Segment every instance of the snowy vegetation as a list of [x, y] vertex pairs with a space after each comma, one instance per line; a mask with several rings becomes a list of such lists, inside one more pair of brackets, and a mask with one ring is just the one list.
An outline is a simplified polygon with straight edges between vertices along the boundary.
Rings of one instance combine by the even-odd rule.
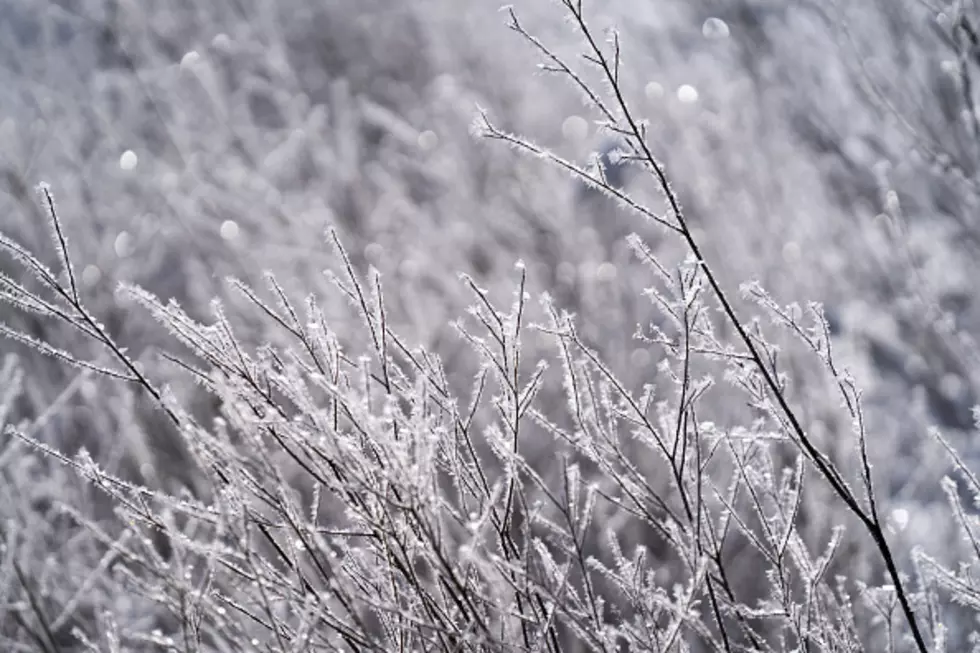
[[5, 651], [979, 651], [980, 477], [977, 430], [980, 227], [976, 226], [980, 141], [975, 73], [980, 69], [980, 12], [962, 0], [650, 0], [524, 0], [502, 10], [483, 0], [338, 0], [162, 2], [0, 0], [0, 336], [0, 648]]

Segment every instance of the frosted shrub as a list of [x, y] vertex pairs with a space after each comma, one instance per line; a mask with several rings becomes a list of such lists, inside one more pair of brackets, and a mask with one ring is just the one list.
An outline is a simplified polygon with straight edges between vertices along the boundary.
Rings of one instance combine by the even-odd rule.
[[[619, 35], [594, 31], [579, 1], [560, 2], [584, 48], [574, 60], [553, 49], [508, 10], [509, 27], [544, 60], [544, 69], [572, 85], [616, 146], [585, 166], [499, 126], [486, 111], [474, 126], [479, 135], [550, 164], [626, 213], [644, 217], [658, 245], [634, 234], [626, 241], [648, 284], [642, 296], [656, 314], [634, 334], [646, 357], [639, 371], [608, 357], [622, 351], [585, 332], [562, 299], [530, 292], [534, 269], [521, 262], [512, 272], [509, 299], [465, 273], [456, 281], [470, 308], [451, 322], [469, 363], [447, 365], [440, 353], [413, 341], [391, 323], [391, 300], [371, 254], [353, 255], [339, 230], [329, 229], [331, 299], [309, 288], [305, 298], [270, 272], [260, 286], [231, 276], [225, 300], [212, 299], [205, 316], [130, 282], [119, 287], [119, 302], [153, 317], [183, 348], [160, 356], [213, 401], [214, 412], [201, 411], [155, 374], [163, 364], [130, 354], [88, 304], [51, 188], [39, 186], [40, 204], [52, 241], [52, 265], [4, 235], [0, 247], [18, 267], [17, 276], [0, 275], [0, 298], [20, 312], [63, 325], [89, 344], [72, 352], [9, 320], [0, 325], [2, 334], [79, 371], [78, 381], [65, 391], [94, 401], [93, 383], [136, 388], [153, 402], [161, 417], [146, 441], [172, 434], [183, 465], [180, 479], [162, 479], [149, 449], [133, 453], [138, 470], [110, 469], [85, 449], [69, 452], [37, 436], [46, 418], [7, 424], [24, 387], [18, 361], [10, 356], [0, 370], [0, 422], [4, 427], [0, 482], [16, 499], [0, 528], [0, 637], [13, 650], [334, 651], [359, 650], [939, 651], [976, 642], [970, 623], [980, 602], [973, 579], [980, 556], [976, 521], [951, 478], [941, 482], [950, 509], [939, 517], [963, 535], [963, 552], [936, 552], [917, 547], [908, 512], [880, 490], [860, 390], [840, 361], [821, 304], [780, 304], [760, 283], [746, 282], [734, 295], [705, 251], [706, 233], [692, 226], [624, 86]], [[58, 529], [77, 538], [93, 568], [58, 567], [33, 578], [20, 565], [26, 547], [49, 547]], [[817, 427], [801, 388], [834, 398], [839, 430], [832, 437]], [[56, 501], [51, 484], [86, 481], [80, 502], [15, 516], [17, 506]], [[949, 456], [970, 496], [980, 503], [980, 480], [938, 432], [935, 445]], [[126, 394], [115, 416], [124, 428], [137, 428], [135, 398]], [[622, 182], [628, 178], [662, 194], [662, 211]], [[92, 514], [84, 500], [95, 494], [111, 497], [113, 514]], [[58, 462], [56, 476], [42, 479], [36, 464], [43, 455]], [[607, 262], [595, 276], [615, 283], [618, 268]], [[373, 105], [375, 117], [399, 128], [395, 116]], [[806, 377], [794, 369], [800, 350], [807, 353]]]

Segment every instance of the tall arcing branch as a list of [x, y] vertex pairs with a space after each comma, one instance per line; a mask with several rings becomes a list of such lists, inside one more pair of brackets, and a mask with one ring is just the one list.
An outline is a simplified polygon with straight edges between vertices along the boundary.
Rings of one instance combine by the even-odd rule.
[[624, 96], [620, 81], [619, 40], [614, 38], [614, 55], [612, 61], [600, 47], [585, 20], [581, 0], [561, 0], [586, 42], [589, 51], [583, 57], [599, 70], [609, 85], [616, 108], [622, 117], [617, 117], [592, 88], [557, 55], [521, 25], [513, 8], [508, 8], [510, 27], [543, 53], [550, 63], [545, 66], [546, 70], [567, 76], [586, 95], [609, 123], [609, 128], [626, 139], [632, 154], [629, 158], [650, 168], [667, 200], [675, 221], [666, 216], [658, 216], [645, 207], [641, 207], [623, 192], [608, 185], [600, 173], [599, 178], [578, 166], [544, 150], [521, 138], [498, 130], [487, 122], [487, 135], [547, 159], [590, 183], [598, 185], [602, 191], [681, 236], [700, 268], [767, 387], [787, 421], [798, 444], [833, 490], [869, 532], [884, 563], [918, 650], [925, 653], [928, 649], [883, 529], [876, 504], [865, 443], [860, 441], [862, 470], [869, 504], [867, 509], [863, 508], [840, 474], [810, 438], [734, 308], [712, 269], [707, 263], [700, 247], [687, 223], [675, 192], [671, 188], [666, 173], [651, 151], [641, 122], [635, 118]]

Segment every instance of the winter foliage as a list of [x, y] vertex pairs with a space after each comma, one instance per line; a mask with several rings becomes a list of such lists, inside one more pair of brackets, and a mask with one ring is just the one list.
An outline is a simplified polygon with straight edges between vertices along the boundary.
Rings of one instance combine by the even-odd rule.
[[523, 1], [501, 9], [479, 0], [392, 0], [167, 2], [0, 0], [0, 439], [0, 649], [7, 651], [829, 651], [979, 651], [980, 479], [977, 433], [978, 205], [980, 16], [973, 2], [936, 0]]

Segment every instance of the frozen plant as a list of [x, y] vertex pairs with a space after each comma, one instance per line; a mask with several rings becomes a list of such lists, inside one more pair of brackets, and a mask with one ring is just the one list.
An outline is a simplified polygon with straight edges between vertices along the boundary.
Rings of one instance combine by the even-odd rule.
[[[400, 333], [372, 255], [354, 256], [337, 229], [326, 234], [335, 262], [329, 279], [345, 310], [311, 290], [301, 299], [274, 274], [265, 275], [264, 288], [230, 277], [231, 298], [211, 301], [207, 318], [130, 282], [119, 289], [130, 311], [147, 311], [184, 349], [161, 356], [214, 400], [217, 414], [200, 415], [128, 350], [88, 306], [52, 190], [42, 184], [39, 193], [57, 270], [5, 235], [0, 247], [19, 266], [20, 276], [0, 276], [0, 298], [21, 312], [59, 323], [90, 342], [82, 355], [3, 322], [1, 333], [79, 371], [79, 387], [93, 377], [140, 389], [164, 416], [159, 431], [179, 438], [187, 481], [171, 490], [141, 467], [145, 483], [133, 482], [83, 450], [68, 453], [36, 436], [45, 419], [6, 424], [22, 385], [16, 359], [1, 369], [0, 413], [6, 436], [3, 487], [41, 491], [33, 464], [44, 453], [113, 501], [114, 514], [94, 516], [75, 505], [60, 508], [99, 558], [70, 597], [55, 602], [55, 577], [25, 574], [15, 542], [45, 543], [53, 534], [26, 518], [3, 525], [0, 637], [15, 650], [332, 651], [336, 650], [555, 651], [816, 651], [943, 650], [954, 625], [947, 617], [957, 602], [974, 611], [980, 604], [971, 580], [980, 559], [975, 519], [962, 504], [953, 481], [944, 481], [952, 522], [968, 542], [958, 565], [916, 549], [904, 515], [878, 489], [859, 389], [840, 363], [820, 304], [780, 304], [758, 283], [745, 283], [733, 297], [705, 252], [707, 234], [694, 229], [627, 96], [617, 32], [600, 37], [576, 0], [561, 0], [584, 51], [574, 62], [552, 49], [509, 10], [510, 27], [544, 58], [544, 69], [569, 81], [622, 149], [615, 158], [663, 194], [665, 210], [656, 209], [597, 167], [587, 167], [499, 127], [484, 113], [477, 127], [483, 136], [550, 163], [649, 223], [662, 238], [657, 249], [637, 235], [628, 242], [652, 281], [643, 296], [658, 314], [636, 334], [653, 361], [636, 389], [565, 306], [551, 297], [532, 298], [533, 268], [518, 264], [506, 303], [471, 274], [457, 282], [470, 299], [469, 311], [452, 322], [472, 366], [448, 366], [440, 354]], [[816, 433], [798, 387], [818, 384], [795, 376], [782, 354], [788, 341], [807, 349], [841, 411], [843, 445]], [[980, 483], [945, 438], [938, 439], [976, 496]], [[394, 130], [410, 131], [380, 106], [367, 112]], [[108, 600], [86, 615], [84, 595], [97, 589]], [[829, 513], [836, 523], [824, 532], [811, 526]], [[228, 308], [234, 300], [249, 308], [233, 314]], [[245, 332], [259, 322], [262, 340]]]

